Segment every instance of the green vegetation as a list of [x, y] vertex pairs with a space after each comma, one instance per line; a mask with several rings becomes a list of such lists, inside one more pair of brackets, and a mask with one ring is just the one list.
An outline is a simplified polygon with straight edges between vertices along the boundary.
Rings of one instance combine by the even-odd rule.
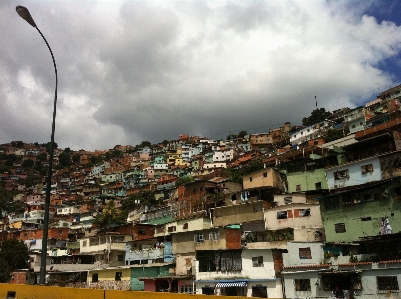
[[317, 108], [310, 113], [312, 114], [308, 117], [304, 117], [302, 121], [302, 125], [305, 126], [309, 126], [320, 122], [323, 121], [329, 117], [332, 113], [325, 110], [325, 108]]
[[19, 241], [15, 239], [11, 239], [2, 242], [0, 249], [0, 283], [8, 283], [10, 279], [10, 272], [15, 269], [28, 269], [29, 251], [27, 247], [23, 241]]

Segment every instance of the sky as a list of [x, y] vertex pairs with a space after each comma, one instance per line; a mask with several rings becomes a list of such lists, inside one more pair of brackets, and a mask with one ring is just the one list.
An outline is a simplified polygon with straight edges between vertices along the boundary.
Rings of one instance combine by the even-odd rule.
[[309, 116], [316, 106], [331, 111], [345, 107], [354, 108], [376, 98], [379, 93], [401, 83], [401, 1], [382, 0], [328, 1], [307, 0], [297, 1], [273, 0], [211, 1], [167, 0], [93, 1], [1, 0], [0, 6], [0, 144], [15, 141], [47, 143], [50, 139], [55, 88], [55, 74], [51, 55], [39, 32], [16, 14], [15, 7], [21, 5], [27, 7], [40, 30], [50, 45], [56, 61], [58, 76], [58, 95], [55, 140], [59, 148], [94, 150], [110, 149], [117, 145], [136, 145], [144, 141], [156, 143], [166, 140], [177, 140], [181, 134], [221, 139], [244, 130], [250, 134], [267, 132], [288, 122], [301, 126], [303, 117]]

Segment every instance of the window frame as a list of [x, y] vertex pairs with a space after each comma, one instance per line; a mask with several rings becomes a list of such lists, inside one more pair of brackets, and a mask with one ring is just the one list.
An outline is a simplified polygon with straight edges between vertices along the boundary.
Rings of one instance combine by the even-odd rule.
[[[399, 292], [399, 288], [398, 277], [395, 275], [391, 275], [387, 276], [376, 276], [376, 280], [377, 288], [378, 293], [397, 292]], [[390, 283], [385, 283], [385, 279], [386, 280], [390, 281]]]
[[263, 256], [254, 256], [256, 257], [252, 257], [252, 266], [255, 267], [262, 267], [264, 266], [263, 261]]
[[310, 279], [294, 279], [294, 283], [295, 289], [296, 292], [300, 292], [305, 291], [310, 292], [311, 290], [311, 288]]
[[335, 233], [346, 233], [346, 228], [345, 223], [335, 223], [334, 225]]
[[199, 234], [195, 234], [194, 237], [194, 242], [197, 243], [201, 243], [205, 242], [205, 234], [201, 233]]
[[312, 257], [311, 248], [309, 247], [301, 247], [303, 248], [299, 248], [299, 259], [303, 260], [306, 259], [312, 259]]

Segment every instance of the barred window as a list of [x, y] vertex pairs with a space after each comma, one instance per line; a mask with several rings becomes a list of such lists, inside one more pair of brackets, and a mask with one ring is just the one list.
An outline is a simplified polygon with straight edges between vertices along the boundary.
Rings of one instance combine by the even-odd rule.
[[335, 232], [338, 233], [344, 233], [346, 232], [345, 223], [336, 223], [335, 226]]
[[240, 271], [242, 270], [242, 266], [241, 251], [228, 251], [226, 252], [222, 252], [220, 258], [220, 267], [221, 271]]
[[310, 259], [312, 258], [311, 254], [311, 250], [310, 247], [306, 247], [308, 248], [299, 248], [299, 255], [300, 259]]
[[295, 291], [311, 291], [310, 279], [295, 279], [294, 281], [295, 287]]
[[399, 290], [398, 279], [397, 281], [397, 276], [377, 276], [377, 287], [378, 291], [397, 291]]

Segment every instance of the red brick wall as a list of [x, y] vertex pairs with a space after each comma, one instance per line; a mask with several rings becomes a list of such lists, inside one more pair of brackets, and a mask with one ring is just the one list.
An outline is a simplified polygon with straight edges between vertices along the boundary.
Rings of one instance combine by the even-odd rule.
[[[133, 236], [134, 240], [142, 240], [152, 238], [154, 237], [154, 233], [155, 227], [151, 226], [138, 225], [138, 224], [134, 226], [134, 232]], [[140, 230], [144, 232], [145, 233], [140, 234], [139, 232]]]
[[238, 229], [227, 229], [225, 230], [226, 236], [226, 248], [229, 249], [241, 249], [241, 231]]

